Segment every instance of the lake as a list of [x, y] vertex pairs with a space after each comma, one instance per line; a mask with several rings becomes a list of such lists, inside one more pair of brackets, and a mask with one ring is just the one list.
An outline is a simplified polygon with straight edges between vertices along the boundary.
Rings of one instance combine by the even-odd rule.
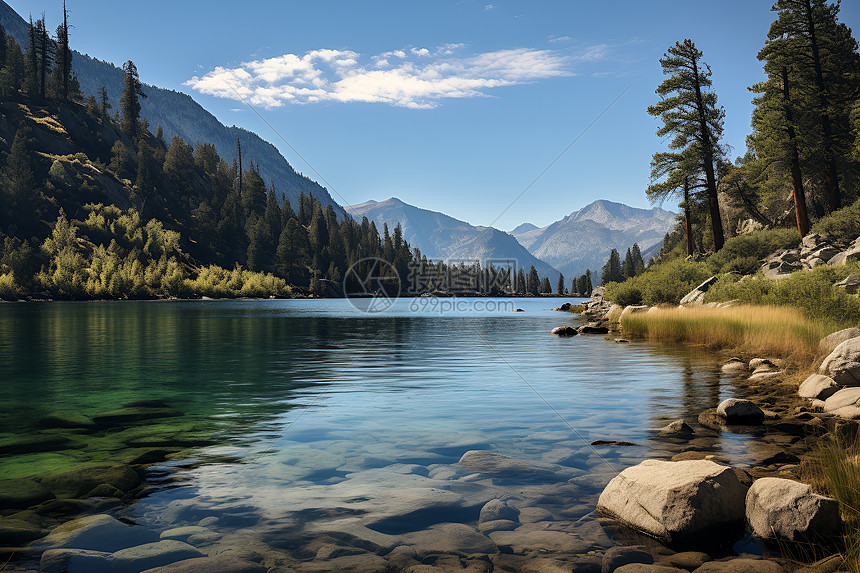
[[[401, 299], [382, 312], [366, 313], [344, 300], [36, 303], [0, 305], [0, 474], [5, 479], [40, 477], [98, 464], [160, 460], [145, 470], [146, 487], [132, 504], [101, 503], [91, 506], [157, 533], [181, 526], [198, 526], [196, 544], [206, 552], [253, 551], [290, 566], [305, 561], [323, 562], [351, 555], [348, 550], [319, 553], [324, 541], [380, 557], [406, 544], [421, 555], [486, 553], [493, 526], [477, 526], [482, 509], [491, 500], [504, 500], [496, 519], [569, 536], [569, 550], [587, 553], [615, 543], [593, 512], [600, 489], [619, 471], [649, 457], [667, 458], [687, 449], [710, 451], [720, 460], [743, 466], [757, 461], [755, 442], [743, 434], [715, 433], [684, 441], [659, 436], [656, 430], [679, 418], [690, 420], [735, 392], [730, 379], [722, 379], [713, 355], [646, 342], [616, 343], [611, 336], [554, 337], [552, 327], [583, 322], [577, 315], [550, 310], [571, 298], [437, 299]], [[594, 440], [631, 442], [626, 446], [591, 446]]]

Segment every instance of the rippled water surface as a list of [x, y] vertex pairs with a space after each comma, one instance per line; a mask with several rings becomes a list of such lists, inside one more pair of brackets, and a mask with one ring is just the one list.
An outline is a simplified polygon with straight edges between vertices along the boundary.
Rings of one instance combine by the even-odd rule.
[[[462, 523], [474, 528], [482, 504], [499, 497], [550, 520], [575, 522], [589, 517], [601, 487], [618, 471], [647, 457], [669, 457], [685, 446], [657, 438], [655, 430], [678, 418], [690, 419], [732, 393], [708, 355], [640, 342], [617, 344], [602, 336], [553, 337], [552, 327], [581, 322], [577, 315], [550, 311], [559, 299], [464, 299], [437, 304], [409, 298], [380, 314], [364, 314], [343, 300], [68, 303], [4, 305], [0, 308], [0, 440], [43, 433], [35, 421], [54, 412], [72, 412], [93, 417], [139, 400], [159, 401], [183, 415], [137, 422], [132, 428], [47, 433], [63, 439], [44, 451], [0, 455], [3, 477], [40, 476], [98, 461], [123, 459], [162, 442], [171, 446], [171, 460], [149, 468], [150, 495], [120, 512], [155, 530], [207, 521], [219, 536], [244, 531], [284, 550], [299, 550], [313, 535], [325, 533], [393, 545], [439, 523]], [[706, 445], [719, 456], [741, 465], [752, 462], [746, 437], [723, 434]], [[593, 440], [623, 440], [636, 444], [628, 447], [589, 446]], [[472, 449], [505, 455], [509, 458], [461, 457]]]

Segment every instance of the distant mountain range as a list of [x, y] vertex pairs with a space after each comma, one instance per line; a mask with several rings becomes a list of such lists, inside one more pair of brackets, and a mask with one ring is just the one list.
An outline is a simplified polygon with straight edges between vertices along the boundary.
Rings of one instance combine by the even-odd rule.
[[444, 214], [412, 206], [396, 198], [391, 198], [382, 202], [371, 201], [347, 207], [347, 211], [360, 220], [364, 216], [374, 221], [382, 233], [382, 224], [387, 224], [391, 232], [398, 223], [402, 226], [405, 239], [430, 259], [441, 260], [494, 261], [516, 261], [516, 266], [524, 268], [526, 273], [533, 264], [541, 277], [549, 277], [554, 290], [560, 272], [552, 266], [532, 255], [511, 235], [491, 227], [475, 226]]
[[675, 224], [675, 214], [660, 208], [641, 209], [605, 200], [598, 200], [545, 227], [539, 228], [527, 222], [520, 225], [510, 232], [530, 253], [552, 265], [569, 278], [583, 274], [589, 268], [596, 276], [595, 285], [599, 277], [599, 271], [608, 258], [612, 248], [617, 248], [623, 257], [627, 249], [637, 242], [646, 261], [656, 254], [652, 247], [659, 246], [664, 236]]
[[[234, 161], [237, 137], [241, 143], [245, 161], [253, 161], [258, 165], [260, 174], [267, 183], [274, 181], [278, 194], [286, 194], [295, 209], [300, 192], [313, 195], [324, 205], [332, 205], [340, 217], [345, 214], [342, 207], [332, 198], [327, 190], [316, 182], [297, 172], [293, 168], [274, 146], [252, 132], [235, 126], [229, 127], [222, 124], [211, 114], [186, 94], [145, 84], [143, 90], [148, 97], [141, 100], [141, 116], [148, 121], [152, 132], [161, 124], [167, 144], [176, 133], [193, 146], [199, 143], [213, 143], [220, 157], [229, 163]], [[94, 95], [104, 86], [107, 91], [114, 110], [119, 109], [119, 102], [123, 89], [123, 71], [113, 64], [73, 51], [73, 67], [85, 96]], [[27, 22], [7, 4], [0, 0], [0, 23], [11, 34], [26, 52], [28, 46]], [[74, 47], [74, 34], [70, 41]]]

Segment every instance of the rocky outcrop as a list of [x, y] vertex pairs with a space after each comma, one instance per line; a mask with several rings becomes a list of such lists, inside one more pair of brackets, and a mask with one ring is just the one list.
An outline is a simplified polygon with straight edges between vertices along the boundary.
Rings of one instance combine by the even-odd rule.
[[834, 541], [841, 534], [841, 522], [838, 501], [814, 493], [809, 485], [791, 480], [779, 478], [761, 478], [753, 483], [746, 495], [746, 517], [753, 535], [762, 539], [817, 543]]
[[844, 288], [848, 294], [857, 294], [860, 289], [860, 274], [853, 274], [840, 281], [834, 284], [835, 288], [836, 287]]
[[829, 335], [820, 341], [819, 347], [823, 352], [830, 353], [841, 343], [853, 338], [860, 338], [860, 328], [848, 328], [836, 332]]
[[830, 377], [838, 384], [846, 386], [860, 386], [860, 337], [847, 340], [839, 344], [824, 360], [819, 369], [819, 373]]
[[701, 306], [704, 301], [705, 294], [713, 284], [717, 282], [718, 278], [719, 277], [713, 276], [706, 280], [681, 299], [680, 304], [682, 306]]
[[710, 531], [725, 533], [741, 531], [744, 518], [744, 501], [747, 490], [732, 469], [707, 460], [669, 462], [656, 460], [647, 460], [637, 465], [626, 469], [610, 481], [599, 497], [598, 510], [628, 526], [656, 538], [664, 543], [681, 542]]
[[848, 248], [834, 255], [828, 262], [829, 265], [841, 265], [860, 260], [860, 237], [856, 238]]

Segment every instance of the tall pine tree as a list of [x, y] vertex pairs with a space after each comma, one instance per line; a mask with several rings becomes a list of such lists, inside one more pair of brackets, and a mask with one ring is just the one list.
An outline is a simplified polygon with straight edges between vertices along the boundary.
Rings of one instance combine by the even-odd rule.
[[121, 127], [123, 132], [135, 142], [140, 135], [140, 117], [141, 107], [139, 98], [147, 98], [146, 94], [143, 92], [137, 69], [133, 62], [130, 60], [123, 65], [124, 77], [124, 90], [120, 100], [120, 105], [122, 112], [122, 120]]

